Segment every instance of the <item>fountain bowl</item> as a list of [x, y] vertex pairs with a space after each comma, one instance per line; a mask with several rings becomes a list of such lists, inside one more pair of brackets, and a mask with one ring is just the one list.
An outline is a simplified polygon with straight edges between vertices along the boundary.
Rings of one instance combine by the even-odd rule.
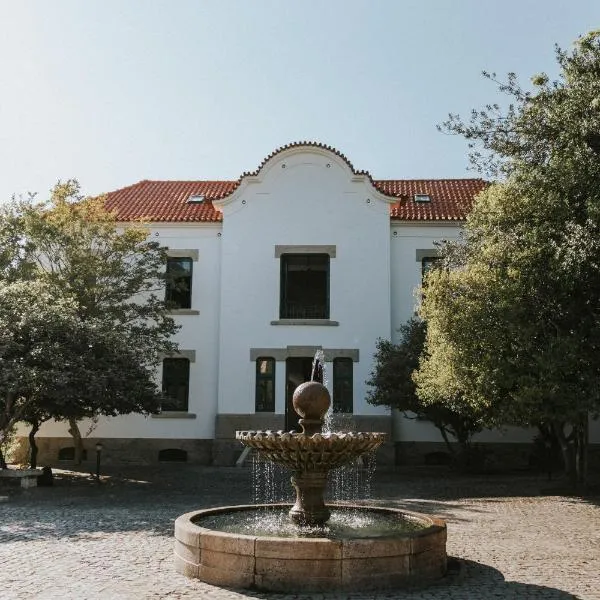
[[375, 537], [345, 538], [317, 537], [280, 537], [232, 533], [199, 525], [205, 518], [224, 516], [245, 511], [288, 509], [290, 505], [242, 505], [214, 508], [186, 513], [175, 520], [175, 563], [177, 572], [213, 585], [236, 588], [281, 592], [323, 592], [337, 590], [357, 591], [399, 588], [427, 582], [442, 577], [446, 571], [446, 525], [444, 521], [433, 517], [392, 508], [329, 504], [331, 508], [338, 507], [418, 522], [420, 529]]

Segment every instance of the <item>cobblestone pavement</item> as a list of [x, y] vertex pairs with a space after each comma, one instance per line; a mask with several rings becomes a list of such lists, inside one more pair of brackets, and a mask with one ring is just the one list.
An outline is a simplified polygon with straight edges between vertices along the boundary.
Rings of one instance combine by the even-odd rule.
[[392, 598], [417, 600], [510, 598], [519, 599], [600, 599], [600, 495], [581, 498], [556, 495], [544, 478], [528, 475], [460, 476], [433, 469], [378, 472], [373, 482], [373, 503], [440, 515], [448, 521], [448, 551], [454, 567], [445, 579], [428, 587], [382, 593], [354, 593], [287, 595], [221, 589], [178, 575], [173, 568], [173, 521], [178, 515], [197, 508], [252, 501], [250, 469], [228, 469], [182, 465], [164, 465], [159, 468], [114, 469], [98, 484], [85, 475], [59, 471], [54, 487], [25, 490], [1, 483], [0, 492], [0, 599], [176, 599], [213, 598], [217, 600], [251, 598], [280, 600], [285, 598], [344, 599], [358, 600]]

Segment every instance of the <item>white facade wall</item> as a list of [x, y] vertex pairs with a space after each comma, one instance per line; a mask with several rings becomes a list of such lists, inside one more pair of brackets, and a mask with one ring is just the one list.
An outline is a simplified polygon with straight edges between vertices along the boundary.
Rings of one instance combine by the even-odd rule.
[[[385, 410], [365, 404], [365, 381], [369, 374], [376, 338], [390, 335], [389, 259], [389, 203], [372, 186], [367, 177], [355, 177], [345, 161], [327, 151], [302, 149], [283, 152], [267, 163], [258, 177], [242, 186], [223, 203], [224, 223], [222, 245], [221, 327], [220, 338], [219, 413], [254, 413], [254, 362], [250, 360], [250, 348], [285, 348], [289, 346], [316, 346], [359, 350], [359, 362], [354, 363], [354, 414], [385, 414]], [[340, 325], [273, 325], [279, 318], [280, 288], [280, 260], [275, 253], [277, 245], [314, 246], [335, 246], [335, 257], [330, 258], [330, 319]], [[277, 412], [284, 413], [285, 391], [285, 363], [281, 361], [276, 364]]]
[[[219, 303], [220, 261], [220, 243], [221, 223], [188, 225], [178, 224], [159, 224], [151, 228], [150, 237], [172, 250], [195, 250], [199, 259], [193, 261], [192, 284], [192, 311], [199, 314], [174, 314], [174, 318], [181, 327], [175, 338], [181, 349], [195, 352], [195, 359], [190, 365], [189, 413], [196, 418], [159, 418], [155, 416], [127, 415], [111, 418], [101, 418], [94, 424], [85, 419], [79, 424], [83, 436], [93, 427], [90, 437], [107, 438], [157, 438], [208, 439], [213, 438], [217, 401]], [[67, 423], [46, 422], [40, 430], [38, 437], [69, 437]], [[159, 368], [156, 381], [160, 382], [162, 374]], [[20, 435], [27, 431], [22, 429]]]
[[[149, 235], [173, 251], [189, 251], [198, 258], [193, 263], [192, 302], [191, 314], [176, 314], [175, 319], [182, 327], [176, 337], [181, 350], [194, 352], [195, 359], [190, 366], [189, 415], [176, 418], [146, 417], [135, 415], [100, 419], [88, 436], [102, 438], [213, 439], [217, 414], [246, 414], [255, 412], [255, 363], [251, 358], [251, 349], [302, 346], [359, 350], [359, 361], [354, 363], [354, 413], [358, 415], [386, 415], [386, 408], [369, 406], [364, 398], [378, 336], [398, 342], [398, 327], [416, 313], [421, 275], [421, 257], [434, 254], [436, 240], [457, 239], [461, 228], [454, 223], [390, 222], [388, 200], [373, 187], [367, 176], [354, 174], [344, 159], [320, 147], [297, 147], [275, 154], [256, 175], [243, 178], [240, 187], [225, 200], [215, 203], [224, 214], [224, 223], [155, 223]], [[276, 246], [334, 246], [336, 255], [330, 259], [330, 318], [336, 325], [291, 325], [271, 324], [279, 320], [280, 284], [280, 259], [276, 255]], [[404, 418], [400, 413], [393, 413], [394, 440], [406, 442], [442, 442], [440, 434], [431, 424]], [[511, 428], [479, 434], [476, 441], [519, 442], [531, 440], [532, 431]], [[285, 414], [286, 363], [280, 359], [276, 364], [276, 413]], [[38, 437], [68, 437], [66, 424], [51, 422], [43, 424]], [[591, 424], [591, 442], [600, 443], [600, 421]], [[84, 421], [79, 427], [86, 436], [92, 424]]]

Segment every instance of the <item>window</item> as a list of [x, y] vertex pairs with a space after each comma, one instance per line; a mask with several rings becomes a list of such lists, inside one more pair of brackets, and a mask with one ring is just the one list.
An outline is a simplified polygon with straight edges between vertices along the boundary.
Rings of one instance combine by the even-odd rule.
[[439, 266], [441, 258], [439, 257], [432, 256], [430, 257], [424, 257], [421, 262], [421, 273], [422, 283], [424, 283], [425, 277], [430, 270]]
[[172, 308], [178, 309], [180, 308], [187, 309], [191, 308], [192, 274], [192, 258], [182, 257], [173, 257], [167, 259], [166, 275], [166, 301], [170, 304]]
[[163, 401], [161, 407], [162, 411], [179, 411], [183, 412], [188, 410], [190, 361], [186, 358], [167, 358], [163, 360], [163, 368], [162, 389], [166, 397]]
[[256, 377], [255, 400], [255, 412], [275, 412], [275, 359], [266, 357], [261, 357], [256, 360]]
[[430, 202], [431, 198], [429, 194], [420, 193], [414, 195], [414, 201], [417, 202]]
[[318, 254], [282, 254], [281, 261], [280, 319], [329, 319], [329, 268], [330, 256], [326, 254]]
[[168, 449], [164, 449], [159, 451], [158, 456], [158, 462], [187, 462], [188, 456], [187, 451], [181, 449], [172, 448]]
[[353, 413], [353, 362], [351, 358], [335, 358], [333, 362], [333, 412]]

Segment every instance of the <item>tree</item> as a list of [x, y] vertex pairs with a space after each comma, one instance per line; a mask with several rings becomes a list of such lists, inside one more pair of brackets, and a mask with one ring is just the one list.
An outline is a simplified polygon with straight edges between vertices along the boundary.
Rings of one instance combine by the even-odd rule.
[[71, 433], [76, 441], [77, 459], [81, 457], [81, 437], [77, 424], [80, 418], [157, 410], [156, 393], [148, 394], [150, 387], [155, 388], [153, 373], [161, 357], [174, 351], [176, 347], [171, 338], [177, 328], [167, 309], [162, 295], [166, 252], [158, 243], [148, 239], [148, 230], [140, 225], [119, 230], [114, 215], [105, 211], [102, 198], [95, 199], [81, 198], [76, 180], [55, 186], [49, 203], [35, 203], [32, 198], [12, 203], [0, 217], [0, 247], [5, 249], [0, 255], [0, 281], [10, 282], [15, 280], [39, 282], [49, 286], [57, 297], [72, 300], [81, 326], [92, 327], [103, 337], [94, 343], [89, 351], [77, 344], [72, 346], [81, 350], [80, 368], [81, 381], [57, 406], [40, 396], [28, 414], [33, 424], [50, 417], [69, 421]]
[[[481, 430], [484, 425], [483, 416], [466, 405], [456, 405], [453, 409], [441, 400], [424, 404], [416, 394], [416, 386], [413, 380], [413, 373], [418, 368], [420, 358], [423, 353], [427, 327], [424, 321], [412, 318], [400, 327], [401, 339], [399, 344], [394, 344], [388, 340], [378, 339], [373, 370], [367, 384], [372, 387], [367, 394], [367, 400], [370, 404], [386, 406], [402, 411], [408, 417], [410, 413], [415, 418], [430, 421], [439, 430], [450, 453], [462, 462], [468, 462], [470, 443], [473, 434]], [[458, 457], [448, 436], [453, 437], [459, 443], [460, 453]]]
[[496, 104], [472, 113], [468, 124], [453, 114], [445, 125], [448, 131], [470, 139], [472, 163], [481, 170], [501, 176], [503, 181], [492, 186], [480, 195], [466, 224], [462, 243], [444, 245], [445, 267], [430, 274], [421, 313], [428, 323], [426, 353], [416, 375], [417, 393], [424, 402], [444, 401], [460, 389], [460, 403], [490, 411], [495, 422], [525, 425], [549, 424], [560, 441], [567, 473], [575, 486], [585, 483], [588, 414], [597, 415], [600, 408], [600, 230], [600, 34], [593, 33], [579, 39], [572, 53], [556, 49], [561, 78], [551, 83], [546, 75], [535, 76], [533, 93], [521, 90], [514, 75], [498, 86], [514, 100], [504, 114]]

